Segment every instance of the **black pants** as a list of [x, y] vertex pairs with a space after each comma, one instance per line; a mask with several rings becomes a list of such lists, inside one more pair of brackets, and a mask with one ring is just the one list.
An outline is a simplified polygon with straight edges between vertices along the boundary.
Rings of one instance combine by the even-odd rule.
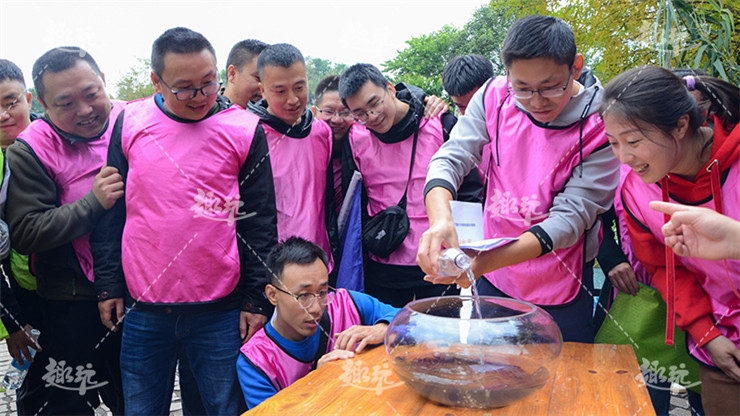
[[[588, 293], [593, 293], [593, 262], [589, 262], [583, 267], [582, 286], [579, 292], [571, 302], [562, 305], [548, 306], [537, 305], [550, 314], [558, 325], [565, 342], [574, 342], [593, 343], [595, 335], [593, 324], [593, 318], [594, 297]], [[491, 284], [486, 278], [480, 278], [477, 282], [477, 287], [480, 295], [505, 297], [512, 298]]]
[[29, 290], [25, 289], [19, 285], [15, 278], [11, 277], [9, 279], [11, 289], [20, 308], [20, 312], [27, 323], [36, 328], [41, 324], [43, 318], [42, 315], [42, 301], [35, 290]]
[[114, 414], [123, 414], [123, 396], [120, 372], [120, 358], [121, 336], [120, 332], [111, 333], [100, 321], [97, 302], [54, 301], [41, 299], [42, 316], [39, 328], [41, 332], [39, 341], [43, 350], [37, 354], [21, 387], [17, 393], [18, 413], [22, 415], [31, 414], [54, 415], [92, 415], [102, 399]]

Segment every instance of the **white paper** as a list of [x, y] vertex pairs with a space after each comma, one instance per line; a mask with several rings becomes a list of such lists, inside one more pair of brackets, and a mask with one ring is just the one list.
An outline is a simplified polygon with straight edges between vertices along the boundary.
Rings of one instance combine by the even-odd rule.
[[462, 242], [459, 246], [463, 249], [469, 249], [479, 251], [488, 251], [502, 246], [510, 243], [514, 241], [518, 240], [518, 238], [493, 238], [495, 239], [481, 240], [477, 241], [463, 244]]
[[463, 244], [481, 240], [484, 238], [483, 229], [483, 213], [482, 204], [478, 203], [455, 201], [450, 201], [451, 211], [453, 220], [458, 237], [459, 244]]

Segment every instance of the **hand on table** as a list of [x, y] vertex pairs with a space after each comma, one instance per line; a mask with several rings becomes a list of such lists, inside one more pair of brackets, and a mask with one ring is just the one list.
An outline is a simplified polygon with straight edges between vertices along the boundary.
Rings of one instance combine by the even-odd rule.
[[[367, 345], [381, 344], [384, 340], [388, 325], [387, 323], [379, 323], [371, 326], [361, 325], [355, 325], [335, 335], [336, 339], [334, 348], [337, 350], [343, 350], [352, 351], [358, 353], [362, 351]], [[358, 346], [353, 349], [356, 344]]]
[[354, 353], [350, 351], [344, 350], [340, 350], [336, 349], [322, 356], [317, 363], [317, 368], [319, 368], [328, 362], [338, 360], [348, 359], [354, 357]]

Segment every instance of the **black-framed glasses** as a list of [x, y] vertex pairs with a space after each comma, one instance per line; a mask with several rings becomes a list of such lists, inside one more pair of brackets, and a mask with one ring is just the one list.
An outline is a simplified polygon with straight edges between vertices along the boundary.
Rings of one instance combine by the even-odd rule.
[[[298, 302], [301, 307], [306, 308], [310, 308], [314, 301], [317, 297], [321, 306], [325, 306], [327, 302], [329, 290], [323, 290], [317, 293], [303, 293], [296, 295], [277, 286], [273, 286], [279, 291], [291, 296]], [[336, 290], [330, 286], [329, 285], [329, 289]]]
[[[507, 86], [508, 90], [512, 95], [518, 99], [531, 99], [535, 93], [539, 93], [541, 97], [546, 98], [554, 98], [561, 97], [565, 92], [568, 87], [570, 79], [572, 75], [572, 67], [570, 68], [568, 77], [566, 81], [565, 86], [545, 89], [535, 90], [521, 90], [513, 89], [509, 86]], [[507, 79], [509, 75], [507, 70]]]
[[0, 109], [2, 109], [2, 111], [0, 111], [0, 116], [4, 116], [6, 112], [9, 113], [18, 105], [20, 104], [22, 98], [25, 93], [24, 91], [23, 93], [19, 94], [13, 101], [0, 105]]
[[366, 111], [359, 111], [353, 112], [353, 116], [355, 120], [361, 124], [366, 124], [368, 120], [370, 115], [377, 115], [383, 112], [384, 108], [383, 104], [387, 96], [388, 92], [387, 87], [384, 91], [384, 95], [383, 98], [370, 105], [370, 108]]
[[186, 101], [195, 98], [198, 92], [201, 92], [204, 96], [208, 96], [213, 95], [219, 92], [221, 88], [222, 82], [214, 82], [206, 85], [200, 88], [186, 88], [178, 90], [175, 90], [168, 85], [162, 78], [161, 76], [158, 76], [160, 81], [169, 89], [171, 93], [175, 95], [175, 96], [178, 101]]
[[323, 110], [317, 107], [317, 111], [324, 116], [327, 120], [332, 118], [336, 116], [342, 119], [349, 119], [353, 118], [353, 114], [351, 111], [347, 110], [341, 111]]

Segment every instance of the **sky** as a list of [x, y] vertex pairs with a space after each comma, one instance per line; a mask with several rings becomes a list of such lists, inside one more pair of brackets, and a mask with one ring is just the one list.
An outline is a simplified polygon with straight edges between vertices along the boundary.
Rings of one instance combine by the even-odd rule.
[[66, 1], [0, 0], [0, 57], [16, 62], [24, 73], [28, 87], [32, 85], [30, 77], [33, 62], [46, 51], [57, 46], [80, 46], [91, 54], [105, 74], [109, 93], [115, 93], [114, 84], [141, 58], [149, 57], [153, 41], [166, 29], [177, 26], [186, 26], [203, 34], [216, 48], [219, 69], [223, 68], [230, 49], [239, 39], [254, 38], [270, 43], [290, 42], [300, 49], [304, 55], [350, 65], [361, 61], [377, 65], [395, 57], [398, 50], [405, 49], [405, 40], [438, 30], [446, 24], [461, 28], [472, 16], [474, 11], [488, 2], [481, 0], [395, 0], [287, 1], [283, 0], [261, 1], [239, 0], [217, 1], [201, 0], [155, 1], [132, 0], [126, 1], [104, 0]]

